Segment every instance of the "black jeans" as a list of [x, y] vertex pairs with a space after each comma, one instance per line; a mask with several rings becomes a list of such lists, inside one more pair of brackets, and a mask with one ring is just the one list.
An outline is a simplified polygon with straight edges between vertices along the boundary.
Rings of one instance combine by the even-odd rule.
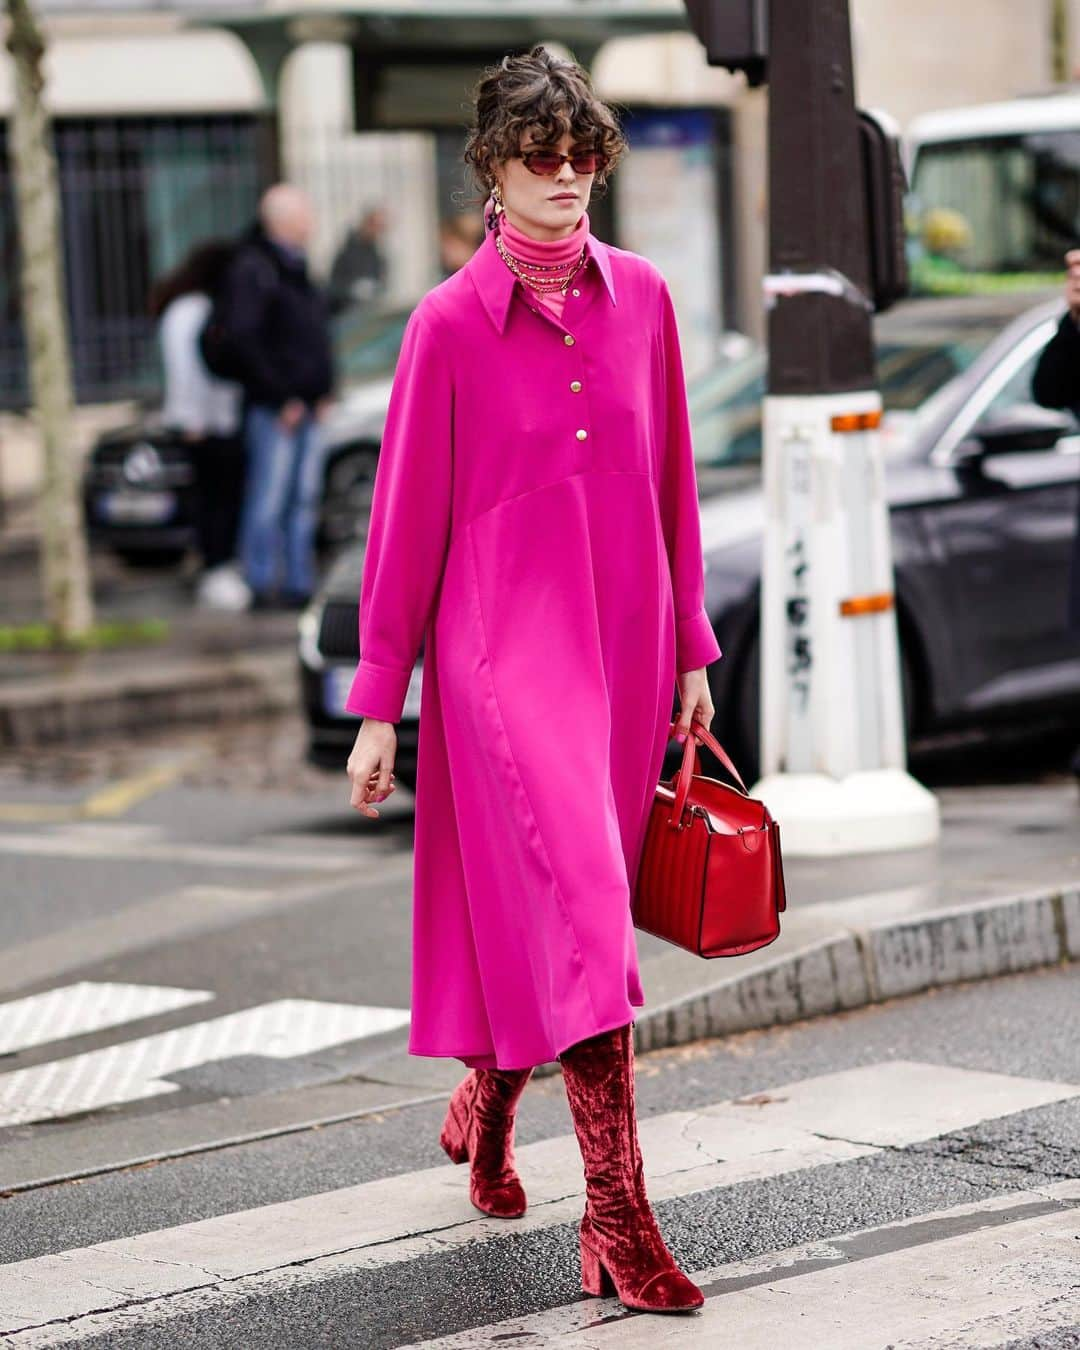
[[208, 569], [236, 558], [238, 529], [244, 493], [246, 454], [242, 437], [238, 434], [231, 437], [211, 436], [190, 444], [196, 475], [196, 528], [204, 565]]

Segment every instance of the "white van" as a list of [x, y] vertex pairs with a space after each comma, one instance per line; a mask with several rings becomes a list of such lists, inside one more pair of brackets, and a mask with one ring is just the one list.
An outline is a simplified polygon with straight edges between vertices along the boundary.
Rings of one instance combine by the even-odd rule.
[[909, 179], [908, 228], [913, 291], [940, 294], [983, 293], [1008, 289], [1035, 290], [1062, 284], [1065, 250], [1080, 246], [1080, 92], [1056, 92], [1008, 101], [926, 114], [913, 120], [904, 139]]

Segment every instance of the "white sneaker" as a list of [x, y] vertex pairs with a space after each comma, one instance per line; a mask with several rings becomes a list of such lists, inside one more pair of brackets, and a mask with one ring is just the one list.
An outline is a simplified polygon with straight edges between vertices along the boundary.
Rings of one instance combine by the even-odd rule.
[[252, 592], [234, 564], [226, 563], [205, 571], [199, 581], [197, 591], [197, 602], [201, 607], [232, 612], [240, 612], [250, 607]]

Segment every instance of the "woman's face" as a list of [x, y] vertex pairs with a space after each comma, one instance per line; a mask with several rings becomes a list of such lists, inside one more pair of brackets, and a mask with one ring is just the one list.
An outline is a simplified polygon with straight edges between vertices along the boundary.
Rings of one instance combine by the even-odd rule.
[[[576, 174], [569, 161], [564, 161], [555, 175], [543, 175], [532, 172], [521, 158], [512, 158], [495, 165], [495, 175], [499, 183], [506, 215], [513, 225], [536, 239], [553, 239], [564, 237], [573, 231], [587, 207], [595, 173]], [[554, 150], [569, 155], [576, 149], [593, 149], [591, 144], [567, 131], [558, 142], [545, 142], [529, 130], [522, 135], [520, 150]]]

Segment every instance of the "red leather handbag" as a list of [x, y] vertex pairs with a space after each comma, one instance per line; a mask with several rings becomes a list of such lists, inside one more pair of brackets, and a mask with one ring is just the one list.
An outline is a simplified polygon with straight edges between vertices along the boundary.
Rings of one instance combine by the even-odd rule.
[[[694, 721], [685, 743], [681, 765], [670, 781], [658, 783], [650, 812], [632, 900], [634, 926], [705, 958], [743, 954], [773, 942], [780, 933], [779, 915], [786, 907], [778, 825], [762, 801], [751, 798], [730, 758], [704, 725]], [[731, 773], [740, 789], [701, 774], [698, 742], [705, 744]], [[669, 736], [674, 736], [678, 723], [671, 723]]]

